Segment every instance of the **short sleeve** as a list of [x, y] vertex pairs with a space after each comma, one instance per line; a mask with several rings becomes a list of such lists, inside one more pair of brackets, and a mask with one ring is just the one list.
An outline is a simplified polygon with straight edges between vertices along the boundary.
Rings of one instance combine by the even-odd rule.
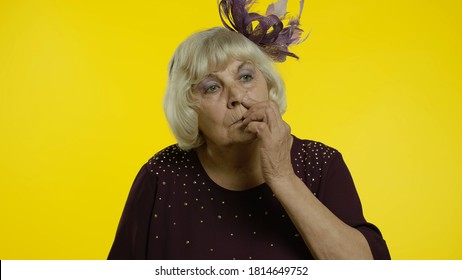
[[155, 196], [156, 183], [155, 177], [146, 164], [140, 170], [135, 179], [131, 189], [121, 217], [114, 241], [107, 259], [120, 259], [124, 260], [131, 259], [147, 259], [147, 247], [152, 212]]
[[390, 255], [385, 241], [382, 237], [381, 233], [377, 227], [367, 221], [364, 217], [360, 200], [350, 173], [340, 153], [336, 152], [327, 168], [323, 172], [320, 184], [318, 197], [320, 201], [336, 215], [340, 219], [344, 222], [360, 231], [365, 237], [371, 249], [374, 259], [390, 259]]

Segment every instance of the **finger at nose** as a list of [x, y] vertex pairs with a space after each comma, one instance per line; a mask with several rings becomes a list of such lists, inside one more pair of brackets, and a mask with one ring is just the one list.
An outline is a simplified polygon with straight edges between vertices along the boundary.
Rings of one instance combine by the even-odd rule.
[[232, 111], [231, 112], [231, 118], [232, 122], [234, 122], [240, 120], [244, 118], [244, 114], [245, 114], [247, 110], [246, 108], [242, 106], [238, 106], [237, 108]]
[[247, 95], [245, 95], [242, 99], [242, 105], [248, 109], [249, 108], [253, 105], [259, 102], [253, 99]]

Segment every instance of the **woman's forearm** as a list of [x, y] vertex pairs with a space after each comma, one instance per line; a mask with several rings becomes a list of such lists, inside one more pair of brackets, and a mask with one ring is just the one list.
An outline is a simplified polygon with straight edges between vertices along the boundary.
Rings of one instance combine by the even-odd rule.
[[273, 192], [285, 209], [313, 255], [317, 259], [374, 259], [367, 241], [363, 234], [356, 229], [346, 224], [338, 218], [314, 196], [304, 183], [294, 174], [291, 176], [269, 184]]

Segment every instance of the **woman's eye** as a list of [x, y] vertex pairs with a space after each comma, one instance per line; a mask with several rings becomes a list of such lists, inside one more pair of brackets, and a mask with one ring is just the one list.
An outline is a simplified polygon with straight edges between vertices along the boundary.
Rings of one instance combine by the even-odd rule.
[[245, 75], [241, 75], [240, 80], [245, 82], [248, 81], [252, 80], [253, 78], [254, 77], [250, 74], [243, 74]]
[[216, 85], [212, 85], [210, 86], [206, 89], [205, 93], [213, 93], [217, 91], [218, 90], [218, 86]]

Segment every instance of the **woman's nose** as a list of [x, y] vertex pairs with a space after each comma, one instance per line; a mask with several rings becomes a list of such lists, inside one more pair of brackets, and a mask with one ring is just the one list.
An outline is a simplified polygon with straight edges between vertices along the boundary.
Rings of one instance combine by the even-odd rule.
[[242, 100], [245, 95], [245, 91], [244, 90], [237, 87], [234, 87], [229, 90], [228, 107], [229, 108], [231, 109], [234, 108], [242, 103]]

